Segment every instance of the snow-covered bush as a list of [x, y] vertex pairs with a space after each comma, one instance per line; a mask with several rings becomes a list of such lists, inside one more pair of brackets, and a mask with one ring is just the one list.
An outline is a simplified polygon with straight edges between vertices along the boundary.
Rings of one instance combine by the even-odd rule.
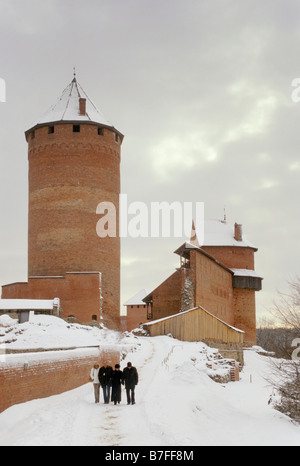
[[279, 360], [279, 361], [272, 362], [274, 376], [271, 382], [274, 387], [274, 394], [271, 399], [273, 407], [284, 414], [289, 416], [292, 420], [300, 424], [300, 361]]

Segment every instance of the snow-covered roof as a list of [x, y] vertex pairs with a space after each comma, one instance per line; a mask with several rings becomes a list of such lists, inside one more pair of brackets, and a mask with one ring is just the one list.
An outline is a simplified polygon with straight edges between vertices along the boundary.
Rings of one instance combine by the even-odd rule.
[[258, 278], [262, 278], [256, 271], [247, 269], [231, 269], [235, 276], [242, 277], [249, 277]]
[[53, 300], [40, 300], [18, 299], [0, 299], [0, 310], [52, 310], [56, 306], [60, 307], [60, 301], [57, 297]]
[[[57, 122], [69, 121], [76, 122], [90, 122], [109, 127], [114, 127], [97, 108], [93, 102], [92, 102], [75, 77], [63, 92], [61, 96], [57, 101], [31, 128], [41, 125]], [[86, 115], [80, 115], [79, 100], [80, 98], [86, 99]]]
[[209, 254], [203, 249], [199, 247], [188, 242], [186, 242], [175, 251], [174, 252], [174, 253], [186, 258], [189, 258], [189, 254], [190, 250], [196, 250], [200, 253], [204, 255], [224, 269], [233, 274], [232, 270], [227, 267], [219, 261]]
[[175, 251], [175, 253], [176, 253], [181, 250], [184, 249], [184, 250], [197, 249], [198, 251], [199, 247], [199, 246], [196, 245], [189, 242], [185, 242], [182, 246]]
[[203, 229], [203, 225], [195, 225], [196, 239], [192, 243], [201, 247], [210, 246], [224, 246], [245, 247], [249, 247], [254, 249], [258, 249], [254, 245], [244, 238], [240, 241], [235, 240], [234, 227], [225, 221], [217, 220], [205, 220]]
[[142, 289], [135, 295], [126, 302], [125, 301], [124, 306], [135, 305], [145, 305], [145, 303], [143, 300], [150, 292], [150, 291], [146, 289]]

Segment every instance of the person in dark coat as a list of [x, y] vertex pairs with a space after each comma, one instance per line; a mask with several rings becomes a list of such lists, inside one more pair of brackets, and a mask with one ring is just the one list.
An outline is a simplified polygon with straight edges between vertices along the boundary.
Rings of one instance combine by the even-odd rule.
[[120, 404], [121, 400], [121, 385], [124, 384], [123, 376], [123, 372], [120, 370], [120, 366], [121, 365], [117, 364], [114, 371], [113, 370], [112, 381], [112, 397], [111, 401], [116, 405], [117, 403]]
[[138, 384], [139, 381], [138, 372], [136, 368], [132, 366], [133, 365], [129, 362], [128, 361], [127, 367], [124, 369], [123, 374], [125, 385], [127, 396], [127, 404], [130, 405], [130, 404], [134, 405], [135, 403], [135, 389]]
[[111, 366], [105, 364], [100, 368], [99, 373], [99, 379], [102, 389], [103, 389], [104, 401], [105, 404], [109, 404], [110, 400], [110, 395], [112, 383], [113, 370]]

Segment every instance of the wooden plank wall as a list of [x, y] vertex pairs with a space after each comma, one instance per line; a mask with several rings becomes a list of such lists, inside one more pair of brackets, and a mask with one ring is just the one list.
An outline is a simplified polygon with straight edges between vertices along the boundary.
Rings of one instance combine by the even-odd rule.
[[238, 344], [242, 345], [244, 340], [244, 333], [237, 331], [201, 308], [196, 309], [168, 318], [152, 323], [145, 324], [144, 328], [149, 331], [151, 336], [155, 336], [172, 334], [173, 337], [180, 340], [193, 342], [206, 340], [229, 344]]

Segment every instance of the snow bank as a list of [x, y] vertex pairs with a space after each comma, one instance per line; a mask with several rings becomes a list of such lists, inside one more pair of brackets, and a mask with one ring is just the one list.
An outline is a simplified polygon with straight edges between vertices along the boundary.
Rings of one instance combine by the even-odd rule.
[[[54, 316], [44, 315], [34, 315], [32, 312], [29, 322], [21, 324], [7, 316], [2, 316], [0, 322], [0, 348], [4, 348], [6, 353], [10, 350], [16, 351], [57, 350], [66, 350], [71, 348], [100, 347], [107, 350], [112, 349], [119, 350], [124, 358], [129, 351], [135, 351], [139, 343], [138, 338], [131, 334], [124, 335], [124, 334], [106, 329], [75, 324], [70, 324], [59, 318]], [[16, 360], [16, 355], [6, 354], [6, 359], [12, 359]]]
[[4, 327], [8, 328], [13, 326], [17, 324], [18, 322], [18, 320], [17, 319], [13, 319], [8, 315], [4, 315], [0, 316], [0, 327]]

